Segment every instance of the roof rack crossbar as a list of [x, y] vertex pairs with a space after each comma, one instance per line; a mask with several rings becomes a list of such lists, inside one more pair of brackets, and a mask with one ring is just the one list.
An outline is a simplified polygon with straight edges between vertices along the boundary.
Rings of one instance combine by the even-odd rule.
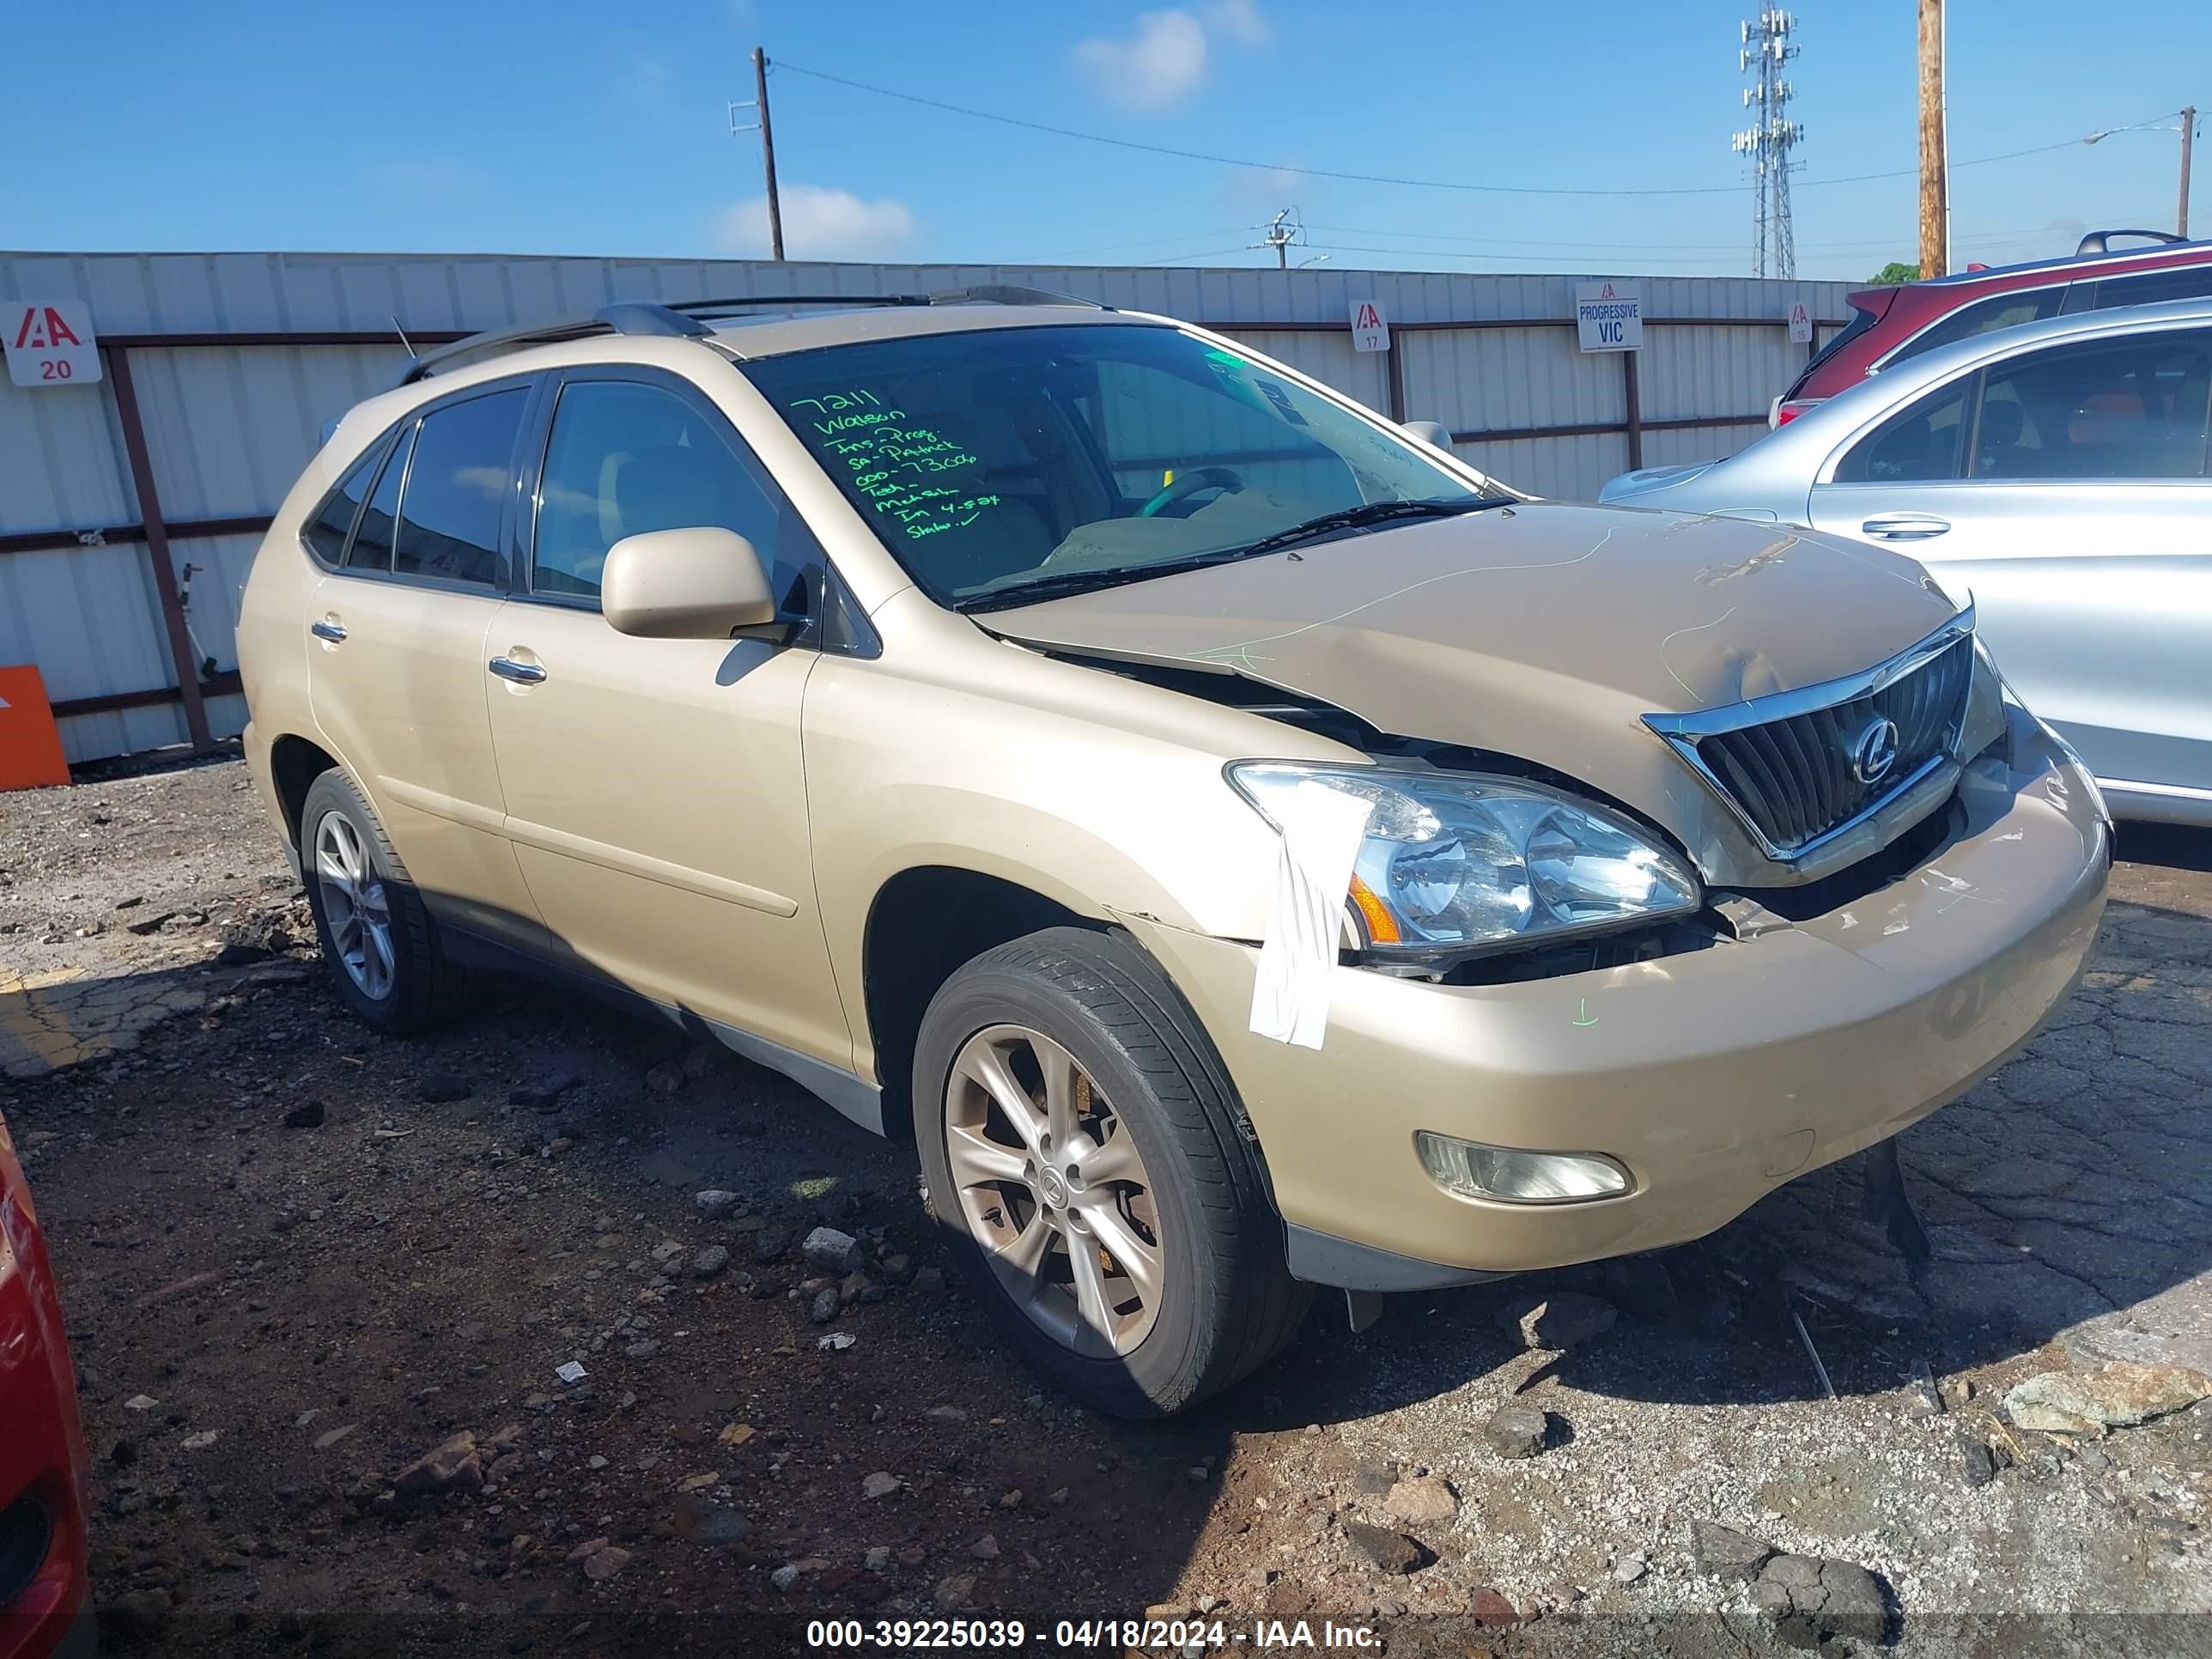
[[2092, 232], [2081, 237], [2076, 250], [2076, 257], [2106, 253], [2111, 251], [2109, 245], [2111, 238], [2128, 237], [2146, 239], [2154, 245], [2176, 245], [2184, 243], [2186, 239], [2179, 234], [2156, 230], [2115, 228]]

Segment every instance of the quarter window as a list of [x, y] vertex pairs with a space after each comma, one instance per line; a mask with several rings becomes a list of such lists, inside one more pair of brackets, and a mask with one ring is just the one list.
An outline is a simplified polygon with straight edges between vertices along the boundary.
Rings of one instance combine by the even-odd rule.
[[518, 387], [439, 408], [424, 416], [418, 430], [396, 532], [392, 567], [395, 574], [432, 577], [485, 586], [496, 584], [501, 572], [500, 535], [517, 435], [528, 394]]
[[788, 592], [797, 573], [778, 566], [779, 504], [701, 409], [665, 387], [634, 381], [578, 380], [562, 388], [550, 434], [540, 488], [531, 586], [537, 594], [597, 599], [606, 553], [617, 541], [633, 535], [669, 529], [708, 526], [729, 529], [751, 542], [779, 592]]
[[301, 533], [310, 548], [324, 562], [335, 566], [341, 562], [348, 536], [376, 473], [376, 465], [387, 445], [380, 441], [372, 446], [347, 473]]
[[1838, 483], [1907, 483], [1945, 481], [1960, 477], [1960, 443], [1973, 376], [1970, 374], [1903, 410], [1857, 444], [1838, 465], [1835, 478]]
[[1891, 365], [1974, 336], [2057, 315], [2065, 292], [2063, 284], [2033, 290], [2002, 293], [1960, 308], [1907, 343], [1887, 361]]
[[388, 572], [392, 568], [392, 537], [404, 477], [416, 429], [411, 424], [399, 434], [389, 449], [389, 456], [356, 527], [346, 559], [346, 568]]

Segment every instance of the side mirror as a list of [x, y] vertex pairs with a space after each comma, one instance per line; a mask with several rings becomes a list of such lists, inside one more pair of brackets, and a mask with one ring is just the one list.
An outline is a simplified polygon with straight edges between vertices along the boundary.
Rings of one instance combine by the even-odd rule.
[[700, 526], [664, 530], [625, 537], [608, 550], [601, 574], [601, 609], [608, 623], [618, 632], [640, 637], [727, 639], [738, 629], [775, 623], [778, 611], [758, 556], [750, 541], [725, 528]]
[[1452, 450], [1450, 433], [1442, 423], [1433, 421], [1421, 420], [1404, 422], [1401, 428], [1413, 438], [1449, 453]]

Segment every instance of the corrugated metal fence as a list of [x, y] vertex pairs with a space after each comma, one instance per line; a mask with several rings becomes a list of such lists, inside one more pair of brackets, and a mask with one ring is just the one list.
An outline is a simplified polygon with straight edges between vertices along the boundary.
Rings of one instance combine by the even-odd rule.
[[[289, 254], [0, 254], [0, 301], [85, 300], [99, 331], [105, 374], [98, 386], [0, 389], [0, 663], [37, 662], [55, 699], [69, 758], [79, 761], [234, 734], [246, 720], [231, 638], [238, 593], [267, 519], [313, 451], [323, 423], [391, 381], [403, 362], [395, 322], [420, 345], [501, 325], [586, 313], [611, 301], [909, 292], [993, 283], [1034, 286], [1206, 323], [1398, 418], [1443, 422], [1461, 452], [1492, 474], [1542, 495], [1588, 497], [1620, 470], [1728, 454], [1759, 434], [1769, 401], [1801, 367], [1808, 348], [1790, 343], [1784, 317], [1802, 299], [1829, 334], [1843, 316], [1844, 284], [1727, 278], [1638, 277], [1647, 326], [1640, 354], [1582, 354], [1571, 324], [1574, 277], [1358, 271], [825, 264], [531, 258]], [[1353, 351], [1348, 309], [1358, 299], [1379, 302], [1393, 331], [1389, 353]]]

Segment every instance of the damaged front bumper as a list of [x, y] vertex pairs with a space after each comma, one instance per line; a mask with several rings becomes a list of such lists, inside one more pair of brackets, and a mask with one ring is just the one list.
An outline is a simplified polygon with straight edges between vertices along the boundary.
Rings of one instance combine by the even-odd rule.
[[[1190, 997], [1218, 1045], [1257, 1133], [1299, 1276], [1355, 1290], [1413, 1290], [1663, 1247], [1711, 1233], [1786, 1180], [1887, 1139], [1970, 1088], [2024, 1044], [2073, 984], [2095, 939], [2111, 860], [2111, 826], [2094, 787], [2066, 749], [2023, 712], [2008, 706], [2008, 735], [1964, 770], [1943, 840], [1917, 869], [1824, 915], [1789, 921], [1747, 896], [1723, 902], [1737, 936], [1706, 949], [1589, 972], [1504, 984], [1452, 986], [1337, 967], [1324, 1045], [1318, 1052], [1259, 1037], [1248, 1028], [1257, 949], [1132, 917], [1126, 922]], [[1620, 1195], [1541, 1206], [1453, 1195], [1429, 1177], [1414, 1150], [1421, 1130], [1505, 1149], [1601, 1154], [1628, 1170], [1633, 1186]]]

